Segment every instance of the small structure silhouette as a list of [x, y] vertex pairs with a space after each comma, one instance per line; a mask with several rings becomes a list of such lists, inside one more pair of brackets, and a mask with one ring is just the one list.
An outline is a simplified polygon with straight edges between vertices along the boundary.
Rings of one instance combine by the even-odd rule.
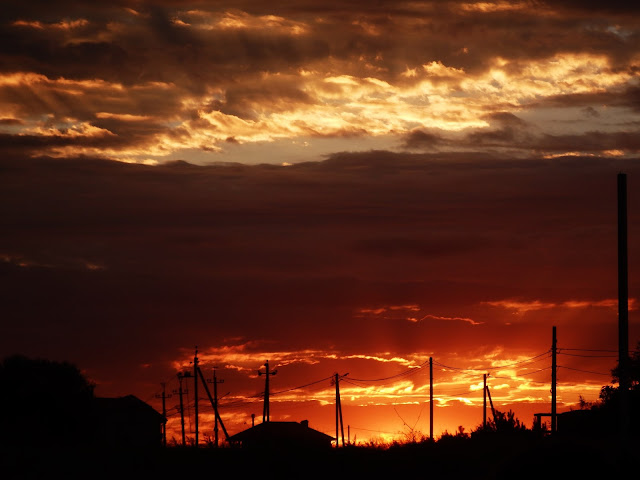
[[93, 404], [91, 409], [90, 428], [92, 438], [90, 440], [92, 444], [113, 448], [154, 448], [162, 446], [162, 426], [166, 421], [165, 417], [145, 402], [132, 395], [122, 397], [110, 398], [98, 397], [93, 399]]
[[299, 423], [297, 422], [277, 422], [271, 421], [261, 423], [234, 435], [229, 438], [229, 443], [244, 448], [270, 448], [301, 449], [321, 449], [330, 448], [333, 437], [309, 427], [307, 419]]

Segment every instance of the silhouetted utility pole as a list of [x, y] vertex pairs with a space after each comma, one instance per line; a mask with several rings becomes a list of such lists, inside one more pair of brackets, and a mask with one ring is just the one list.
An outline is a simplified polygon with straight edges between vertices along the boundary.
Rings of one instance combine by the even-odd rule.
[[195, 443], [194, 445], [197, 449], [199, 441], [199, 426], [198, 419], [199, 421], [198, 400], [198, 369], [199, 371], [198, 362], [198, 350], [196, 345], [195, 349], [194, 360], [193, 359], [194, 370], [193, 374], [194, 378], [194, 397], [195, 403], [194, 407], [195, 413]]
[[553, 326], [552, 341], [552, 368], [551, 391], [551, 433], [555, 434], [557, 430], [557, 414], [556, 410], [557, 382], [557, 345], [556, 326]]
[[179, 372], [177, 375], [179, 383], [179, 390], [178, 388], [180, 410], [182, 442], [182, 446], [186, 445], [185, 427], [184, 410], [183, 397], [183, 393], [187, 393], [183, 389], [183, 384], [182, 382], [183, 378], [191, 376], [190, 372]]
[[162, 436], [163, 446], [167, 447], [166, 446], [167, 442], [166, 437], [166, 425], [167, 421], [166, 408], [166, 398], [171, 398], [171, 394], [167, 395], [166, 392], [166, 384], [161, 382], [162, 390], [162, 395], [155, 395], [156, 398], [162, 398], [162, 415], [164, 418], [162, 429]]
[[336, 389], [336, 449], [339, 445], [339, 426], [340, 428], [343, 448], [345, 445], [345, 441], [343, 419], [342, 413], [340, 393], [339, 386], [339, 380], [344, 377], [348, 375], [348, 373], [341, 376], [336, 372], [334, 376], [334, 381]]
[[626, 437], [629, 431], [629, 392], [630, 382], [629, 378], [628, 325], [628, 263], [627, 240], [627, 199], [626, 174], [619, 173], [617, 177], [618, 228], [618, 319], [619, 341], [619, 363], [618, 367], [620, 403], [620, 421], [619, 428], [621, 436]]
[[486, 382], [487, 374], [483, 374], [483, 428], [486, 428], [486, 424], [487, 418], [486, 419], [487, 399], [487, 384]]
[[434, 419], [433, 396], [433, 364], [432, 357], [429, 358], [430, 381], [430, 439], [433, 440], [433, 430]]
[[263, 422], [270, 422], [269, 397], [269, 380], [270, 376], [277, 374], [277, 370], [270, 372], [269, 367], [269, 363], [267, 360], [264, 365], [266, 368], [266, 372], [258, 371], [258, 376], [265, 375], [265, 388], [264, 397], [263, 418]]
[[[485, 391], [487, 395], [489, 400], [493, 418], [494, 420], [494, 424], [496, 421], [496, 412], [492, 400], [490, 392], [489, 387], [487, 384], [485, 387]], [[497, 424], [496, 427], [497, 429]]]
[[217, 405], [217, 401], [214, 400], [210, 392], [206, 382], [203, 374], [200, 368], [198, 368], [198, 374], [203, 384], [206, 393], [209, 399], [214, 410], [214, 414], [215, 416], [216, 422], [219, 422], [225, 435], [225, 438], [228, 442], [229, 436], [223, 423], [218, 410]]
[[218, 380], [216, 374], [216, 369], [214, 366], [213, 373], [213, 378], [211, 382], [213, 385], [214, 392], [213, 399], [214, 404], [213, 405], [214, 410], [216, 413], [215, 417], [214, 430], [214, 443], [217, 448], [219, 444], [219, 430], [218, 426], [219, 424], [218, 417], [219, 419], [218, 408], [218, 394], [217, 385], [224, 383], [224, 379]]

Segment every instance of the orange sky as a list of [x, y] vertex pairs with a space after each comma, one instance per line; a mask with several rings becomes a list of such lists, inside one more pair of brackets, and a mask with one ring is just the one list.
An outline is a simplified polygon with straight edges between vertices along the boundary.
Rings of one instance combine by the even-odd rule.
[[[0, 167], [2, 171], [0, 260], [3, 301], [0, 355], [17, 353], [76, 363], [97, 385], [98, 396], [135, 394], [159, 409], [160, 382], [177, 389], [176, 373], [189, 365], [196, 344], [207, 376], [216, 365], [223, 384], [221, 412], [231, 434], [250, 423], [251, 413], [261, 416], [259, 367], [268, 359], [274, 368], [272, 419], [303, 421], [334, 435], [333, 388], [328, 379], [301, 389], [290, 389], [348, 372], [342, 387], [345, 422], [359, 439], [404, 437], [411, 429], [429, 433], [428, 369], [418, 367], [434, 357], [435, 433], [476, 428], [482, 420], [482, 375], [487, 372], [494, 402], [530, 425], [533, 413], [549, 411], [551, 330], [558, 326], [559, 411], [577, 406], [580, 396], [593, 401], [615, 365], [617, 341], [616, 174], [626, 171], [629, 185], [630, 348], [640, 340], [637, 293], [640, 256], [633, 250], [639, 233], [640, 15], [628, 2], [555, 1], [491, 2], [442, 1], [322, 2], [191, 1], [23, 2], [8, 0], [0, 13]], [[178, 427], [175, 395], [169, 399], [172, 432]], [[200, 425], [210, 435], [206, 408]]]

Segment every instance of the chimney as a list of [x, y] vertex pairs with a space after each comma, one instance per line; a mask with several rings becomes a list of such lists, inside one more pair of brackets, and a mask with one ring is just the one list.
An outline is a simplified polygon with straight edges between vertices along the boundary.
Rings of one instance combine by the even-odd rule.
[[307, 428], [309, 427], [309, 422], [308, 420], [304, 420], [299, 423], [304, 427]]

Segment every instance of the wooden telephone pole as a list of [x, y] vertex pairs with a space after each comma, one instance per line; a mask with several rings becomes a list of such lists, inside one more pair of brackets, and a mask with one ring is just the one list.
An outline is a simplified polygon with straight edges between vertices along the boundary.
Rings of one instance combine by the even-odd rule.
[[434, 440], [433, 433], [434, 414], [433, 401], [433, 361], [431, 356], [429, 359], [430, 383], [430, 440]]
[[215, 419], [216, 425], [216, 447], [217, 445], [217, 424], [219, 423], [221, 426], [226, 439], [227, 440], [230, 438], [220, 416], [217, 406], [217, 396], [215, 401], [213, 398], [208, 387], [203, 374], [200, 368], [198, 368], [198, 374], [203, 384], [206, 393], [209, 399], [214, 410]]
[[263, 418], [263, 422], [270, 422], [269, 397], [269, 380], [270, 376], [277, 374], [277, 370], [269, 371], [269, 364], [268, 359], [264, 365], [266, 368], [266, 372], [258, 371], [258, 376], [265, 375], [265, 388], [264, 397]]
[[214, 392], [213, 399], [213, 408], [216, 413], [215, 417], [214, 430], [214, 442], [216, 448], [219, 444], [219, 424], [218, 417], [219, 419], [218, 408], [218, 390], [217, 388], [218, 384], [224, 383], [224, 379], [218, 380], [216, 374], [216, 369], [214, 366], [213, 373], [213, 378], [212, 380]]
[[339, 427], [341, 434], [343, 448], [345, 445], [345, 441], [343, 419], [342, 413], [340, 392], [339, 387], [339, 383], [340, 379], [348, 375], [348, 373], [341, 376], [336, 372], [334, 376], [334, 381], [336, 389], [336, 449], [339, 445]]
[[487, 417], [486, 413], [487, 405], [487, 374], [483, 374], [483, 424], [483, 428], [487, 429], [486, 428]]
[[183, 381], [182, 383], [183, 378], [191, 376], [190, 372], [179, 372], [177, 375], [179, 383], [179, 388], [177, 392], [173, 392], [179, 394], [179, 403], [181, 423], [182, 444], [183, 448], [186, 444], [185, 427], [184, 411], [183, 394], [187, 392], [183, 389]]
[[162, 390], [162, 394], [154, 396], [157, 398], [162, 398], [162, 415], [164, 419], [162, 427], [162, 439], [163, 445], [165, 448], [167, 444], [166, 435], [166, 425], [167, 421], [166, 408], [166, 398], [171, 398], [172, 394], [166, 395], [166, 384], [161, 382]]
[[[494, 419], [494, 423], [496, 423], [496, 411], [493, 404], [490, 392], [489, 387], [487, 384], [485, 387], [485, 392], [488, 397], [492, 413], [493, 419]], [[496, 427], [497, 429], [497, 424]]]
[[557, 345], [556, 326], [553, 326], [552, 341], [552, 368], [551, 391], [551, 433], [555, 434], [557, 430], [557, 412], [556, 408], [557, 386]]
[[195, 403], [194, 407], [195, 413], [195, 443], [194, 445], [197, 449], [199, 441], [199, 427], [198, 394], [198, 369], [199, 371], [198, 362], [198, 350], [196, 345], [193, 363], [194, 367], [193, 378], [194, 376], [194, 399]]

